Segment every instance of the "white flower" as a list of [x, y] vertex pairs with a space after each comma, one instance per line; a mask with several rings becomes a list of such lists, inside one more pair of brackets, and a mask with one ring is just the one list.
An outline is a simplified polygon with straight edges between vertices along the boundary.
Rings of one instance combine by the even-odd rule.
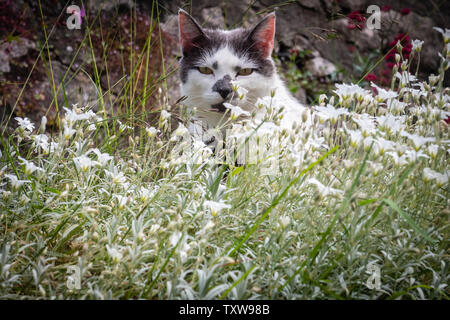
[[151, 190], [142, 186], [139, 191], [140, 200], [143, 202], [145, 202], [149, 200], [158, 190], [158, 187], [157, 187], [153, 190]]
[[446, 42], [450, 41], [450, 29], [445, 29], [445, 32], [442, 28], [436, 27], [434, 27], [432, 28], [439, 32], [443, 35], [444, 42]]
[[290, 223], [290, 217], [286, 215], [284, 215], [279, 218], [281, 226], [284, 228], [286, 228]]
[[448, 111], [442, 110], [438, 108], [434, 107], [435, 108], [428, 108], [427, 110], [430, 114], [430, 116], [434, 118], [439, 120], [444, 119], [448, 119], [446, 118], [450, 117], [450, 112]]
[[114, 196], [117, 200], [119, 209], [123, 209], [128, 202], [130, 201], [129, 197], [120, 195], [114, 195]]
[[417, 50], [415, 51], [420, 52], [423, 44], [425, 42], [417, 39], [416, 40], [412, 40], [411, 45], [412, 43], [412, 51]]
[[272, 104], [274, 103], [274, 99], [268, 96], [266, 96], [262, 98], [257, 98], [256, 105], [258, 109], [263, 109], [263, 108], [267, 110], [267, 109], [271, 108]]
[[337, 89], [332, 92], [334, 92], [339, 96], [340, 100], [340, 101], [344, 101], [354, 96], [359, 100], [361, 101], [366, 95], [370, 95], [369, 91], [364, 89], [357, 85], [353, 84], [337, 84], [335, 85]]
[[15, 119], [18, 123], [21, 129], [28, 133], [31, 133], [34, 129], [35, 126], [34, 125], [28, 118], [15, 117]]
[[322, 106], [317, 106], [313, 108], [318, 111], [318, 116], [326, 120], [330, 119], [331, 123], [334, 124], [341, 115], [345, 115], [349, 114], [348, 110], [345, 108], [335, 108], [331, 105], [329, 103], [326, 107]]
[[69, 109], [65, 107], [63, 107], [66, 112], [65, 115], [65, 119], [69, 125], [70, 127], [74, 122], [78, 121], [83, 120], [88, 120], [92, 118], [96, 118], [96, 117], [95, 113], [91, 110], [85, 113], [82, 113], [80, 109], [76, 108], [76, 105], [73, 105], [74, 109], [72, 110]]
[[122, 132], [126, 130], [127, 129], [132, 130], [130, 129], [134, 129], [131, 126], [124, 124], [119, 120], [117, 120], [117, 123], [119, 123], [119, 132]]
[[22, 185], [26, 183], [30, 183], [32, 181], [26, 180], [19, 180], [16, 175], [6, 174], [5, 177], [9, 179], [11, 184], [12, 188], [16, 190], [17, 189], [19, 189]]
[[248, 92], [248, 90], [243, 87], [238, 87], [238, 88], [236, 92], [238, 96], [239, 99], [242, 100], [246, 97], [246, 95]]
[[73, 160], [75, 164], [78, 169], [85, 172], [90, 168], [95, 165], [100, 164], [96, 161], [94, 161], [85, 155], [81, 155], [81, 156], [73, 158]]
[[397, 99], [392, 99], [388, 105], [388, 107], [389, 111], [394, 114], [397, 114], [403, 111], [405, 108], [407, 104], [404, 102], [400, 101]]
[[161, 113], [161, 117], [162, 121], [164, 121], [168, 120], [171, 116], [171, 115], [168, 111], [164, 110], [162, 110]]
[[121, 252], [115, 247], [107, 245], [106, 244], [107, 251], [109, 255], [113, 260], [116, 263], [120, 262], [123, 256]]
[[209, 220], [206, 224], [201, 230], [196, 233], [197, 236], [202, 236], [206, 234], [208, 230], [212, 229], [215, 225], [215, 223], [213, 221]]
[[446, 172], [442, 174], [433, 170], [429, 168], [424, 168], [424, 172], [423, 170], [424, 175], [424, 179], [428, 181], [435, 180], [438, 187], [440, 187], [446, 184], [448, 181], [450, 173], [450, 171], [446, 171]]
[[382, 170], [384, 168], [382, 164], [380, 163], [373, 162], [371, 161], [367, 161], [369, 164], [371, 169], [374, 176], [378, 175]]
[[439, 147], [439, 146], [435, 144], [432, 144], [428, 146], [427, 149], [428, 154], [434, 159], [437, 155]]
[[413, 162], [418, 160], [420, 158], [430, 158], [429, 156], [425, 154], [421, 151], [411, 150], [407, 150], [405, 153], [405, 157], [410, 161], [408, 162]]
[[124, 172], [118, 172], [116, 168], [113, 169], [115, 169], [114, 172], [111, 172], [105, 169], [105, 174], [111, 178], [113, 183], [119, 185], [124, 185], [127, 181], [126, 175], [125, 177], [123, 173]]
[[239, 116], [243, 115], [246, 116], [250, 116], [250, 113], [241, 109], [240, 107], [227, 103], [223, 103], [223, 104], [226, 108], [231, 110], [231, 118], [232, 120], [236, 120]]
[[365, 114], [358, 114], [353, 117], [352, 116], [352, 120], [356, 122], [359, 126], [361, 130], [364, 137], [367, 137], [368, 135], [375, 134], [376, 132], [376, 126], [374, 121], [374, 117], [367, 115], [369, 114], [363, 113]]
[[399, 167], [400, 167], [404, 166], [408, 164], [408, 161], [405, 155], [403, 155], [399, 156], [397, 152], [387, 152], [386, 154], [390, 155], [393, 159], [395, 165]]
[[325, 103], [328, 99], [327, 95], [323, 94], [320, 94], [319, 99], [319, 104], [321, 105]]
[[191, 247], [188, 243], [185, 242], [184, 244], [179, 247], [178, 254], [179, 254], [181, 263], [187, 262], [186, 261], [188, 257], [188, 255], [189, 251], [190, 253]]
[[371, 86], [375, 88], [376, 88], [377, 92], [378, 92], [377, 95], [378, 101], [383, 101], [387, 100], [392, 99], [398, 96], [397, 92], [389, 90], [386, 90], [377, 86], [377, 85], [372, 82], [371, 81]]
[[339, 196], [344, 194], [344, 191], [340, 190], [325, 186], [316, 179], [314, 178], [310, 178], [312, 179], [308, 179], [307, 183], [312, 184], [314, 184], [317, 188], [322, 197], [333, 196]]
[[212, 216], [216, 216], [224, 209], [230, 209], [232, 205], [226, 204], [223, 202], [218, 202], [214, 201], [206, 200], [203, 205], [210, 210]]
[[389, 133], [395, 133], [399, 132], [405, 128], [405, 124], [404, 124], [406, 117], [404, 116], [395, 116], [391, 114], [386, 114], [388, 115], [384, 115], [376, 117], [376, 119], [378, 123], [381, 130], [384, 130]]
[[350, 130], [346, 129], [346, 131], [349, 135], [350, 133], [350, 141], [353, 148], [358, 147], [363, 140], [363, 136], [360, 130]]
[[179, 231], [175, 231], [170, 237], [169, 240], [170, 244], [172, 247], [176, 245], [180, 239], [182, 235], [183, 234]]
[[153, 224], [150, 228], [149, 233], [153, 234], [157, 232], [160, 229], [160, 225], [158, 224]]
[[155, 136], [160, 130], [157, 129], [153, 127], [146, 127], [146, 131], [149, 138], [151, 138]]
[[36, 152], [38, 147], [39, 147], [43, 150], [46, 155], [50, 152], [55, 151], [58, 145], [58, 143], [51, 141], [52, 142], [47, 141], [50, 139], [44, 134], [39, 134], [41, 135], [33, 135], [32, 138], [34, 141], [33, 146], [34, 144], [35, 150]]
[[18, 157], [21, 162], [22, 165], [25, 165], [25, 173], [26, 175], [30, 175], [37, 170], [44, 172], [45, 171], [41, 168], [37, 166], [32, 162], [25, 159], [19, 156], [20, 157]]
[[189, 132], [187, 128], [181, 123], [180, 122], [178, 128], [174, 131], [174, 135], [177, 137], [181, 137], [187, 135], [189, 135]]
[[69, 140], [73, 135], [74, 134], [76, 133], [76, 130], [72, 128], [72, 125], [68, 126], [66, 122], [64, 125], [64, 138], [65, 140]]
[[199, 164], [206, 160], [207, 159], [209, 159], [213, 152], [208, 146], [206, 146], [204, 142], [200, 140], [194, 140], [192, 143], [192, 155], [191, 159], [192, 163]]
[[107, 153], [102, 153], [96, 148], [92, 149], [87, 153], [92, 152], [93, 152], [97, 155], [98, 163], [102, 166], [106, 165], [108, 162], [109, 161], [113, 159], [113, 156], [112, 156]]
[[384, 139], [385, 138], [378, 137], [375, 141], [374, 148], [375, 146], [375, 153], [376, 151], [379, 155], [383, 155], [386, 151], [389, 151], [394, 150], [396, 143], [392, 141]]
[[395, 75], [396, 78], [400, 79], [400, 83], [403, 85], [408, 85], [406, 84], [412, 83], [417, 81], [417, 78], [413, 75], [408, 72], [409, 71], [404, 71], [401, 73], [397, 72]]
[[232, 80], [231, 82], [230, 80], [232, 87], [233, 91], [234, 91], [237, 93], [238, 97], [240, 100], [244, 99], [248, 91], [247, 89], [239, 85], [237, 81]]
[[408, 137], [413, 143], [416, 150], [417, 151], [425, 144], [429, 142], [434, 142], [436, 139], [433, 137], [423, 137], [416, 134], [409, 134], [408, 132], [404, 131], [403, 131], [400, 133], [402, 137], [403, 136]]

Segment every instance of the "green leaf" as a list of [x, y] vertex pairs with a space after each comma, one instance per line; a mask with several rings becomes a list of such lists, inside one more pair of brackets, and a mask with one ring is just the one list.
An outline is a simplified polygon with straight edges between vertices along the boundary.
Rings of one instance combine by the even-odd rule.
[[436, 240], [429, 237], [409, 216], [391, 200], [386, 198], [382, 200], [382, 201], [388, 205], [398, 213], [409, 223], [411, 227], [424, 237], [426, 239], [431, 242], [436, 242]]
[[362, 206], [370, 204], [378, 200], [379, 199], [366, 199], [362, 200], [358, 202], [358, 206]]
[[232, 176], [238, 175], [242, 170], [243, 172], [244, 167], [242, 166], [238, 166], [240, 167], [236, 167], [232, 172]]

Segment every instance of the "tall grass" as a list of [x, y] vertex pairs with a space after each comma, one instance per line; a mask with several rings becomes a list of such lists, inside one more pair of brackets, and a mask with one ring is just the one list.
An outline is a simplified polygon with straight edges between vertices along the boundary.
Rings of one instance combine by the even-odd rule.
[[[448, 156], [449, 134], [445, 120], [449, 115], [448, 88], [442, 88], [442, 80], [450, 59], [445, 48], [439, 75], [421, 83], [406, 71], [410, 62], [406, 60], [395, 83], [395, 91], [379, 89], [376, 95], [356, 85], [342, 85], [310, 109], [302, 109], [295, 121], [288, 123], [275, 96], [260, 101], [256, 107], [264, 116], [264, 122], [230, 123], [237, 136], [245, 131], [241, 147], [252, 139], [261, 139], [269, 133], [275, 151], [257, 162], [238, 165], [233, 157], [231, 162], [189, 136], [183, 124], [173, 131], [171, 124], [176, 115], [165, 99], [157, 108], [161, 115], [148, 107], [148, 99], [173, 71], [163, 66], [161, 76], [152, 78], [148, 72], [150, 50], [154, 40], [157, 17], [150, 24], [144, 48], [130, 56], [130, 73], [117, 100], [101, 89], [94, 44], [88, 28], [85, 40], [89, 45], [93, 61], [93, 83], [98, 89], [98, 107], [75, 105], [65, 110], [55, 131], [51, 134], [23, 119], [14, 120], [15, 132], [1, 138], [0, 171], [0, 229], [2, 236], [0, 251], [0, 297], [12, 299], [180, 299], [437, 299], [448, 298]], [[379, 288], [368, 288], [369, 265], [377, 265], [381, 271]], [[74, 265], [80, 269], [80, 290], [68, 286], [68, 269]], [[111, 114], [107, 112], [105, 101], [122, 105]], [[54, 97], [64, 87], [52, 82]], [[264, 170], [275, 159], [276, 171]], [[38, 58], [42, 60], [48, 46], [44, 45]]]

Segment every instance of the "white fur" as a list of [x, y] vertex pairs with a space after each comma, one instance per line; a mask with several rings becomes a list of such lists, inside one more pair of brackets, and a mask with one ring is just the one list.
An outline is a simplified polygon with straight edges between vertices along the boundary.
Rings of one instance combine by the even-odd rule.
[[[240, 58], [236, 55], [227, 47], [223, 47], [217, 51], [211, 56], [204, 56], [198, 61], [199, 65], [207, 67], [213, 70], [215, 74], [203, 74], [195, 69], [191, 69], [188, 74], [187, 81], [181, 86], [181, 93], [188, 98], [184, 102], [187, 106], [196, 108], [196, 118], [201, 121], [206, 122], [208, 128], [213, 128], [225, 121], [224, 114], [213, 110], [210, 106], [223, 102], [223, 100], [219, 93], [212, 91], [212, 88], [217, 81], [228, 75], [240, 86], [248, 90], [245, 100], [240, 100], [235, 97], [232, 99], [231, 103], [251, 112], [256, 108], [255, 104], [258, 98], [262, 98], [271, 94], [274, 89], [276, 93], [275, 98], [284, 105], [288, 114], [292, 115], [296, 114], [300, 115], [302, 107], [291, 95], [275, 71], [271, 77], [266, 77], [256, 72], [246, 76], [236, 76], [235, 67], [246, 68], [255, 68], [257, 65], [246, 59]], [[213, 69], [212, 64], [217, 61], [218, 69]]]

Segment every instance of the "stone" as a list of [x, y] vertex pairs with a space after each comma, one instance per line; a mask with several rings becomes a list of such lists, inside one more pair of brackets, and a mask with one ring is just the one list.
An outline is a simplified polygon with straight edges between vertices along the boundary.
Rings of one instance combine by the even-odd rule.
[[305, 64], [305, 68], [309, 71], [310, 71], [313, 76], [318, 77], [322, 77], [330, 75], [337, 70], [334, 64], [327, 60], [321, 57], [315, 57], [312, 59], [308, 60]]
[[15, 58], [19, 58], [26, 55], [30, 49], [35, 49], [35, 43], [28, 39], [24, 38], [19, 38], [9, 42], [5, 42], [0, 45], [0, 72], [7, 73], [11, 71], [10, 64], [11, 59]]

